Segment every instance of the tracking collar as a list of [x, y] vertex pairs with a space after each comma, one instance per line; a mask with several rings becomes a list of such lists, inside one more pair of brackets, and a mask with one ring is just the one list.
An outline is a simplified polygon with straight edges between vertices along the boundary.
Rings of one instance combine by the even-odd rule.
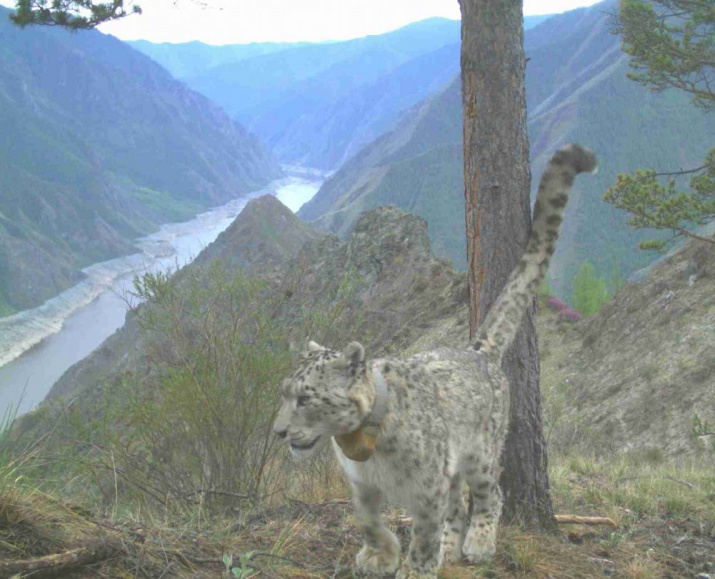
[[380, 427], [388, 408], [388, 396], [386, 380], [382, 374], [377, 368], [373, 368], [373, 374], [375, 389], [375, 398], [372, 410], [357, 430], [348, 434], [335, 436], [336, 441], [347, 458], [359, 462], [365, 462], [374, 454], [375, 448], [380, 435]]

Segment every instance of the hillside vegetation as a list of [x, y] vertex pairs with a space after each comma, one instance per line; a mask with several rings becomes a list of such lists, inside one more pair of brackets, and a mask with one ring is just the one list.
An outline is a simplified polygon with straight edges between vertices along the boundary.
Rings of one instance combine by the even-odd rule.
[[[565, 300], [571, 297], [571, 281], [585, 259], [592, 261], [599, 276], [608, 276], [617, 263], [626, 277], [658, 257], [638, 250], [638, 242], [650, 234], [630, 230], [626, 223], [627, 216], [602, 201], [603, 192], [615, 182], [617, 173], [651, 165], [666, 171], [699, 166], [715, 132], [715, 119], [692, 107], [687, 96], [671, 90], [657, 95], [627, 79], [628, 57], [620, 51], [618, 38], [610, 34], [608, 12], [615, 10], [616, 2], [610, 1], [553, 17], [524, 33], [527, 57], [526, 85], [533, 182], [534, 188], [549, 156], [558, 148], [571, 140], [591, 147], [599, 156], [599, 173], [592, 179], [577, 182], [567, 213], [550, 276], [553, 290]], [[462, 133], [460, 82], [457, 78], [448, 88], [415, 106], [396, 127], [362, 149], [325, 183], [312, 200], [301, 209], [300, 216], [322, 229], [346, 236], [360, 212], [381, 204], [391, 203], [428, 219], [432, 243], [438, 253], [447, 256], [458, 269], [464, 269], [466, 253], [463, 222]]]
[[187, 219], [202, 209], [255, 190], [281, 175], [280, 169], [258, 141], [204, 97], [184, 87], [151, 60], [111, 37], [94, 32], [71, 34], [63, 30], [39, 29], [19, 30], [9, 22], [6, 8], [0, 8], [0, 201], [0, 315], [38, 305], [79, 280], [81, 267], [133, 251], [131, 239], [151, 232], [162, 222]]
[[[431, 255], [425, 221], [394, 208], [379, 208], [362, 216], [347, 242], [309, 230], [272, 197], [251, 201], [230, 229], [205, 251], [209, 253], [174, 276], [145, 276], [136, 287], [148, 300], [131, 315], [137, 335], [123, 330], [91, 357], [109, 369], [113, 360], [127, 359], [119, 344], [130, 344], [134, 352], [118, 371], [81, 383], [65, 382], [66, 389], [18, 422], [13, 437], [3, 437], [6, 469], [0, 472], [5, 560], [30, 560], [52, 553], [80, 551], [81, 576], [146, 576], [211, 577], [227, 568], [274, 577], [348, 578], [361, 541], [347, 496], [349, 492], [326, 447], [310, 464], [287, 463], [282, 444], [269, 432], [279, 383], [292, 364], [289, 342], [309, 335], [333, 347], [358, 338], [373, 355], [401, 355], [437, 346], [464, 346], [467, 341], [466, 277]], [[702, 464], [711, 451], [687, 437], [688, 421], [668, 409], [675, 391], [664, 383], [645, 391], [650, 422], [637, 419], [645, 402], [630, 404], [640, 393], [651, 361], [642, 348], [654, 342], [654, 332], [668, 331], [693, 352], [688, 358], [675, 342], [654, 353], [663, 369], [685, 363], [677, 393], [702, 408], [712, 407], [712, 375], [698, 350], [703, 328], [712, 327], [704, 311], [692, 309], [713, 293], [712, 255], [693, 245], [652, 271], [644, 283], [627, 285], [601, 314], [572, 323], [540, 309], [544, 403], [551, 449], [550, 471], [555, 505], [559, 513], [610, 516], [616, 527], [565, 527], [562, 537], [536, 536], [504, 525], [495, 562], [477, 567], [452, 565], [441, 572], [444, 579], [472, 577], [686, 577], [708, 572], [715, 563], [714, 477]], [[606, 405], [631, 427], [626, 438], [600, 436], [599, 405]], [[409, 523], [401, 512], [390, 509], [387, 521], [406, 545]], [[634, 385], [604, 394], [599, 384], [619, 384], [618, 371]], [[266, 267], [260, 279], [249, 274], [270, 254], [276, 267]], [[227, 265], [220, 260], [240, 252], [246, 259]], [[281, 229], [260, 226], [269, 215]], [[559, 371], [572, 378], [566, 394]], [[668, 444], [676, 431], [683, 444]], [[616, 367], [609, 357], [616, 352], [621, 356]]]

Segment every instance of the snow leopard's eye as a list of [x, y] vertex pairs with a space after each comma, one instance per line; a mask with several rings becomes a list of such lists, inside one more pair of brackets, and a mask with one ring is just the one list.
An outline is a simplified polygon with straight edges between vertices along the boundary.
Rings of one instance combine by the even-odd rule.
[[302, 407], [306, 406], [310, 399], [310, 396], [304, 395], [297, 397], [297, 405], [298, 407]]

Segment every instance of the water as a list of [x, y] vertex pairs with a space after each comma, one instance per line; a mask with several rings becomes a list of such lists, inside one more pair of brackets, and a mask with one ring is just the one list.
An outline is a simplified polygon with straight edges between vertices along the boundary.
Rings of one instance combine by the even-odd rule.
[[52, 386], [67, 369], [85, 357], [124, 324], [128, 294], [132, 289], [133, 278], [145, 272], [173, 269], [191, 262], [197, 254], [227, 228], [251, 198], [272, 192], [294, 212], [313, 196], [322, 183], [313, 177], [289, 177], [273, 184], [265, 189], [202, 214], [188, 222], [163, 225], [159, 231], [136, 242], [142, 253], [95, 264], [85, 269], [86, 279], [41, 306], [0, 320], [0, 417], [10, 408], [17, 408], [18, 414], [25, 413], [42, 401]]

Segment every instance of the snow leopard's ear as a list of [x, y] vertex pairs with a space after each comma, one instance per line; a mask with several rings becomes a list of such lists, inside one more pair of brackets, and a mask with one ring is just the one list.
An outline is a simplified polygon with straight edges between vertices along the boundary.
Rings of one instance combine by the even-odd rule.
[[305, 351], [309, 352], [324, 351], [325, 349], [324, 347], [309, 339], [306, 339]]
[[363, 346], [358, 342], [351, 342], [346, 347], [342, 353], [342, 358], [347, 365], [350, 373], [353, 377], [356, 375], [358, 370], [363, 364], [365, 355]]

